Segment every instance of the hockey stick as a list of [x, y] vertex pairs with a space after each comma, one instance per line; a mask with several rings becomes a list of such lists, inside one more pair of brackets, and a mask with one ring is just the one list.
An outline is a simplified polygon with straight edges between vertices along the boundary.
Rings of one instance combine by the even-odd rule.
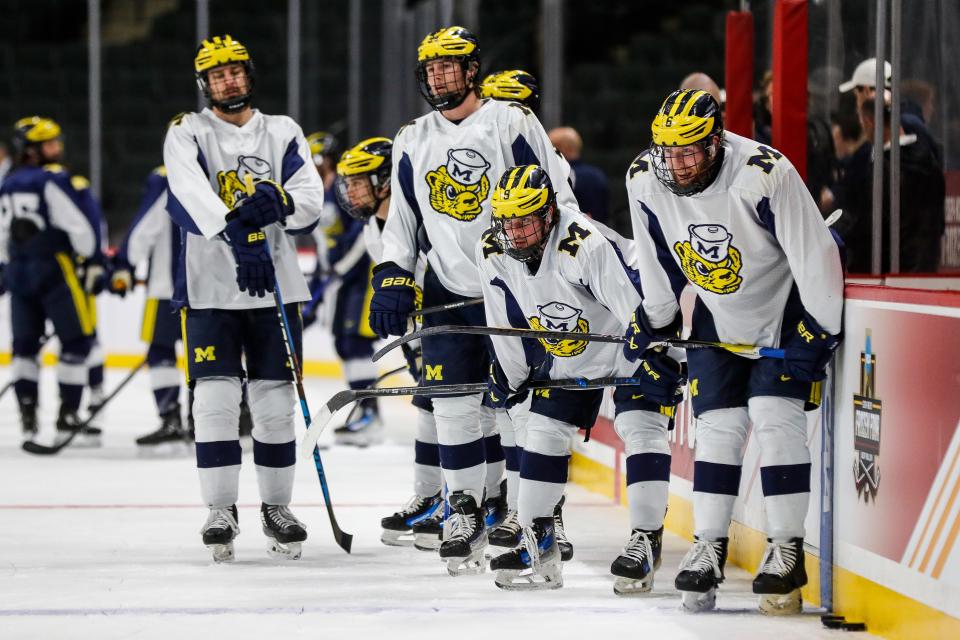
[[[274, 302], [287, 355], [288, 364], [291, 368], [302, 414], [308, 433], [311, 426], [311, 417], [302, 381], [302, 374], [298, 358], [293, 343], [292, 335], [283, 302], [279, 281], [275, 279], [273, 291]], [[339, 526], [334, 513], [327, 481], [319, 451], [314, 440], [313, 453], [313, 458], [335, 540], [339, 546], [349, 553], [352, 545], [352, 535], [344, 532]], [[248, 195], [252, 195], [253, 191], [252, 178], [248, 173], [245, 177], [245, 184]], [[268, 242], [264, 246], [268, 257], [273, 261]]]
[[[365, 387], [367, 389], [371, 389], [378, 388], [379, 384], [388, 378], [401, 372], [406, 370], [408, 366], [401, 366], [380, 375], [375, 380]], [[350, 424], [357, 416], [361, 409], [361, 405], [358, 404], [353, 407], [344, 422], [346, 424]]]
[[408, 314], [408, 317], [416, 317], [444, 311], [459, 309], [465, 307], [481, 304], [485, 301], [482, 297], [478, 297], [450, 303], [435, 306], [413, 311]]
[[67, 437], [53, 445], [44, 445], [28, 440], [22, 444], [22, 449], [27, 452], [38, 455], [52, 455], [56, 454], [69, 445], [80, 432], [88, 426], [103, 409], [132, 379], [139, 371], [147, 365], [147, 359], [145, 358], [134, 368], [127, 375], [99, 405], [95, 406], [85, 420], [74, 428]]
[[[0, 399], [13, 387], [16, 381], [15, 379], [11, 379], [0, 391]], [[40, 337], [39, 344], [40, 350], [47, 343], [52, 336], [52, 334], [48, 333]]]
[[[390, 387], [377, 389], [345, 390], [337, 393], [324, 405], [313, 422], [300, 446], [300, 454], [308, 457], [325, 427], [336, 412], [353, 402], [371, 397], [428, 395], [432, 396], [455, 395], [465, 395], [486, 392], [489, 384], [484, 382], [459, 384], [428, 386]], [[627, 386], [643, 384], [643, 379], [636, 377], [608, 377], [594, 379], [578, 378], [559, 380], [543, 380], [535, 382], [525, 389], [529, 391], [540, 389], [561, 389], [584, 390], [603, 388], [615, 386]]]
[[[445, 325], [445, 326], [430, 327], [409, 333], [393, 341], [375, 353], [372, 358], [374, 362], [390, 351], [401, 345], [420, 338], [443, 334], [465, 334], [516, 337], [535, 339], [588, 341], [612, 343], [625, 343], [625, 338], [620, 335], [614, 335], [561, 331], [546, 331], [526, 329], [474, 326]], [[785, 357], [782, 349], [749, 345], [743, 345], [719, 342], [694, 340], [669, 339], [655, 341], [651, 344], [660, 344], [685, 349], [719, 348], [735, 353], [781, 359]]]

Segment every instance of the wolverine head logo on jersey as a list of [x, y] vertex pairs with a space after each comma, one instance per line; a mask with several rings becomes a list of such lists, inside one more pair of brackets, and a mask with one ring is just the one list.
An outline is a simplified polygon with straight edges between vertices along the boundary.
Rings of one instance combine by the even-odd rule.
[[246, 175], [250, 175], [254, 180], [269, 179], [272, 173], [271, 165], [265, 160], [254, 156], [241, 156], [238, 159], [237, 169], [217, 172], [217, 178], [219, 189], [218, 194], [221, 199], [229, 208], [233, 208], [239, 200], [246, 196], [246, 190], [244, 179]]
[[[572, 331], [584, 333], [589, 332], [589, 322], [582, 317], [582, 310], [560, 302], [552, 302], [542, 306], [537, 306], [539, 315], [528, 318], [528, 323], [532, 329], [546, 331]], [[581, 354], [586, 348], [588, 342], [581, 340], [555, 340], [539, 339], [545, 350], [556, 357], [572, 357]]]
[[446, 164], [426, 174], [425, 178], [430, 188], [430, 203], [432, 208], [438, 212], [463, 221], [473, 221], [482, 211], [482, 203], [488, 196], [490, 189], [490, 182], [486, 174], [491, 165], [482, 155], [470, 149], [455, 149], [449, 151]]
[[723, 225], [702, 224], [689, 226], [690, 241], [676, 242], [674, 248], [680, 259], [680, 265], [690, 282], [707, 291], [718, 294], [729, 294], [738, 290], [743, 278], [739, 275], [742, 265], [742, 259], [739, 250], [731, 245], [732, 236]]

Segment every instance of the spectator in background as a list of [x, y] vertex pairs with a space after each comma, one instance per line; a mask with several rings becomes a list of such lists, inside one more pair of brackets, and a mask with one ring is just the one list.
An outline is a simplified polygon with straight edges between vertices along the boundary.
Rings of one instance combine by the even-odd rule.
[[725, 101], [722, 91], [715, 81], [708, 75], [702, 72], [693, 72], [684, 78], [678, 88], [682, 90], [703, 90], [708, 92], [713, 97], [717, 104], [723, 106]]
[[603, 224], [607, 224], [609, 216], [609, 190], [606, 175], [597, 167], [580, 161], [583, 144], [581, 137], [575, 129], [566, 126], [552, 129], [548, 134], [550, 141], [569, 163], [571, 168], [570, 178], [574, 193], [582, 211]]
[[[901, 156], [900, 169], [900, 272], [937, 272], [940, 260], [941, 238], [944, 231], [945, 184], [942, 167], [935, 147], [923, 137], [906, 133], [904, 127], [897, 127], [896, 132], [900, 137]], [[845, 213], [835, 227], [847, 246], [847, 270], [856, 273], [869, 273], [872, 265], [871, 248], [873, 235], [872, 214], [872, 152], [874, 124], [874, 98], [865, 98], [859, 108], [859, 118], [866, 139], [853, 155], [858, 159], [856, 171], [845, 175], [837, 204]], [[885, 105], [883, 130], [884, 164], [882, 249], [882, 272], [889, 272], [889, 152], [892, 135], [889, 107]]]
[[906, 79], [901, 84], [901, 109], [903, 114], [911, 114], [919, 118], [926, 124], [930, 124], [934, 115], [936, 91], [930, 83], [917, 79]]

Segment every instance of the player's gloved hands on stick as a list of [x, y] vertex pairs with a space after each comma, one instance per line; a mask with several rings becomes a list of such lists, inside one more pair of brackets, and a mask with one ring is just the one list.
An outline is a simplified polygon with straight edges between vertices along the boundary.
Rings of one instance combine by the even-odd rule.
[[809, 313], [805, 313], [803, 317], [798, 323], [796, 328], [784, 346], [784, 365], [787, 375], [801, 381], [810, 382], [822, 380], [826, 377], [825, 369], [834, 352], [841, 342], [841, 336], [829, 334]]
[[413, 274], [391, 262], [387, 262], [374, 267], [372, 281], [374, 292], [370, 305], [369, 322], [372, 330], [381, 338], [386, 338], [390, 335], [402, 336], [406, 332], [408, 324], [407, 315], [415, 309], [416, 289]]
[[107, 282], [107, 275], [106, 270], [103, 265], [103, 258], [99, 256], [83, 259], [78, 265], [78, 278], [85, 292], [95, 296], [102, 292], [106, 286]]
[[491, 363], [487, 382], [488, 389], [484, 397], [483, 404], [494, 409], [509, 409], [525, 399], [527, 395], [526, 383], [520, 385], [519, 389], [514, 389], [510, 386], [508, 378], [495, 358]]
[[636, 386], [631, 385], [629, 388], [633, 394], [642, 394], [645, 398], [662, 406], [674, 407], [682, 400], [683, 394], [682, 388], [686, 381], [686, 373], [683, 364], [669, 356], [666, 348], [661, 346], [648, 349], [643, 355], [643, 361], [634, 375], [641, 383]]
[[644, 355], [651, 342], [679, 337], [682, 326], [682, 316], [679, 312], [670, 323], [664, 327], [654, 329], [641, 304], [634, 312], [629, 323], [624, 337], [626, 341], [623, 346], [623, 353], [626, 359], [631, 362], [635, 362]]
[[294, 203], [291, 195], [284, 190], [278, 183], [270, 180], [261, 180], [256, 183], [253, 194], [243, 200], [234, 210], [230, 220], [236, 220], [245, 225], [258, 228], [262, 228], [270, 224], [277, 222], [283, 223], [286, 218], [294, 213]]
[[257, 297], [263, 297], [269, 292], [273, 290], [275, 285], [275, 275], [274, 266], [267, 246], [266, 235], [261, 229], [241, 224], [238, 220], [234, 220], [225, 228], [223, 233], [226, 237], [236, 261], [236, 279], [239, 289]]
[[107, 290], [111, 293], [120, 296], [122, 299], [133, 287], [133, 266], [123, 258], [117, 256], [108, 262], [107, 269]]

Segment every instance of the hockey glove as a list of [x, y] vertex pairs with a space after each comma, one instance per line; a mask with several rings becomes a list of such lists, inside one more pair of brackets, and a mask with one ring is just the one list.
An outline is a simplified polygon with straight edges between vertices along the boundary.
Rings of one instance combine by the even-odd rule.
[[791, 337], [787, 340], [784, 350], [784, 365], [787, 375], [804, 382], [812, 382], [822, 380], [826, 377], [825, 369], [842, 338], [838, 335], [831, 335], [824, 330], [809, 313], [805, 313]]
[[674, 407], [682, 400], [683, 394], [682, 388], [686, 381], [686, 373], [683, 364], [670, 357], [664, 347], [655, 347], [646, 351], [643, 355], [643, 361], [633, 376], [640, 379], [640, 384], [631, 388], [642, 394], [645, 398], [662, 406]]
[[288, 193], [276, 182], [269, 180], [261, 180], [256, 183], [254, 193], [242, 201], [234, 210], [229, 218], [249, 227], [261, 228], [276, 222], [283, 224], [284, 220], [295, 211], [292, 196]]
[[520, 385], [520, 389], [512, 389], [505, 373], [495, 358], [491, 363], [488, 378], [488, 388], [483, 401], [484, 405], [494, 409], [509, 409], [524, 400], [527, 395], [526, 382]]
[[107, 280], [107, 275], [103, 265], [103, 258], [98, 256], [82, 259], [78, 262], [78, 278], [85, 292], [95, 296], [102, 292], [106, 286]]
[[333, 277], [327, 276], [323, 276], [319, 270], [318, 270], [309, 283], [309, 289], [311, 293], [311, 299], [303, 305], [302, 314], [303, 328], [306, 329], [316, 322], [319, 310], [323, 303], [325, 289]]
[[634, 312], [629, 323], [624, 337], [626, 341], [623, 347], [623, 353], [626, 359], [631, 362], [635, 362], [644, 355], [651, 342], [659, 340], [678, 338], [682, 328], [682, 315], [678, 312], [671, 323], [664, 327], [656, 329], [652, 326], [641, 304]]
[[263, 297], [275, 287], [275, 273], [273, 264], [267, 248], [266, 234], [260, 229], [234, 223], [228, 225], [224, 232], [233, 253], [236, 263], [236, 280], [240, 291], [245, 291], [253, 296]]
[[119, 296], [122, 298], [133, 288], [133, 266], [120, 257], [116, 257], [108, 263], [107, 274], [107, 290], [111, 293]]
[[378, 265], [373, 271], [372, 282], [374, 293], [370, 304], [369, 323], [372, 330], [381, 338], [386, 338], [390, 335], [402, 336], [406, 332], [408, 324], [407, 315], [415, 309], [416, 289], [413, 274], [390, 262]]

